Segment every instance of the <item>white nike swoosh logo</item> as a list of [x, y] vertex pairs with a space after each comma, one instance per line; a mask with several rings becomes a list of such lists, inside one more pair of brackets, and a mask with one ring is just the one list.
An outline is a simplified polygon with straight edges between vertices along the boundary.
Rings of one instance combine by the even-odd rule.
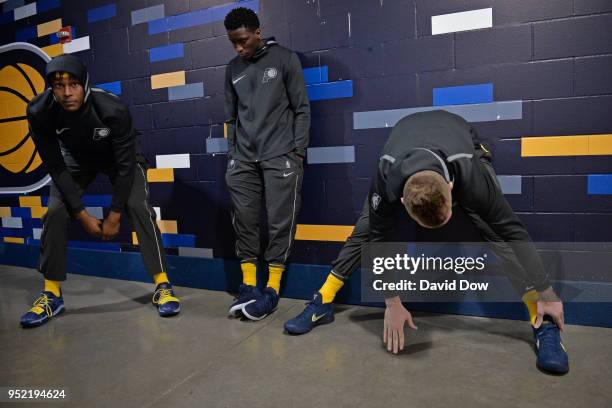
[[327, 314], [328, 313], [324, 313], [323, 315], [318, 316], [315, 314], [312, 315], [311, 320], [313, 322], [315, 322], [319, 320]]
[[232, 81], [233, 84], [235, 84], [245, 77], [247, 75], [245, 74], [233, 80]]
[[56, 129], [56, 134], [58, 135], [62, 133], [67, 130], [69, 130], [69, 128], [63, 128], [59, 130]]
[[295, 172], [290, 172], [292, 173], [283, 173], [283, 177], [287, 177], [293, 174]]

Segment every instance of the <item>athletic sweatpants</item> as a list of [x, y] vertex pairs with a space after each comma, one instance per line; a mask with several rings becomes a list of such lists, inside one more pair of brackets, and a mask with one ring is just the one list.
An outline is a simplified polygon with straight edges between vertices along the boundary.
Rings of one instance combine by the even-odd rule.
[[[527, 273], [520, 263], [512, 248], [500, 237], [490, 227], [478, 214], [466, 208], [466, 212], [481, 234], [483, 238], [491, 247], [500, 262], [504, 273], [510, 280], [516, 291], [522, 295], [533, 288], [533, 284], [530, 280]], [[351, 235], [347, 240], [336, 259], [332, 263], [332, 274], [342, 280], [347, 281], [355, 270], [361, 267], [361, 253], [362, 245], [368, 242], [369, 228], [369, 203], [366, 199], [360, 216]], [[489, 177], [493, 179], [496, 186], [502, 191], [491, 163], [491, 156], [478, 147], [475, 153], [480, 156], [480, 160]], [[415, 227], [420, 228], [415, 222]]]
[[[131, 192], [126, 204], [125, 210], [135, 229], [146, 270], [152, 276], [163, 271], [167, 271], [166, 257], [163, 248], [160, 232], [156, 222], [156, 213], [149, 203], [149, 192], [146, 177], [146, 170], [141, 164], [137, 164]], [[43, 229], [41, 237], [41, 254], [39, 264], [39, 270], [47, 280], [66, 281], [66, 249], [68, 242], [68, 236], [69, 226], [72, 220], [60, 192], [56, 186], [52, 183], [49, 197], [48, 210], [43, 219]], [[98, 172], [89, 170], [77, 170], [71, 172], [73, 178], [78, 185], [82, 196], [88, 185], [95, 179]], [[125, 222], [123, 216], [121, 221]]]
[[268, 221], [269, 242], [264, 254], [265, 261], [273, 265], [285, 265], [290, 254], [295, 234], [301, 199], [303, 168], [302, 162], [294, 152], [260, 162], [250, 162], [233, 159], [228, 160], [226, 179], [230, 195], [232, 214], [232, 222], [236, 236], [236, 254], [243, 261], [254, 261], [260, 256], [260, 225], [261, 205], [264, 200]]

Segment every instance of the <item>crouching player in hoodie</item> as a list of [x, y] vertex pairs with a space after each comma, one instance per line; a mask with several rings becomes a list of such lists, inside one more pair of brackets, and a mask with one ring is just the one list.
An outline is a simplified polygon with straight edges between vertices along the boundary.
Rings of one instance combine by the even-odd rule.
[[[60, 284], [66, 280], [66, 252], [69, 222], [73, 219], [78, 220], [85, 231], [97, 239], [109, 240], [118, 235], [123, 214], [128, 215], [135, 229], [146, 269], [156, 284], [152, 300], [162, 317], [179, 314], [180, 304], [166, 275], [167, 265], [154, 209], [149, 204], [145, 160], [140, 151], [130, 112], [117, 96], [100, 89], [90, 87], [90, 80], [85, 66], [77, 56], [61, 55], [47, 63], [46, 75], [50, 88], [33, 99], [28, 105], [27, 116], [33, 140], [52, 181], [47, 212], [43, 218], [39, 270], [45, 278], [44, 289], [31, 308], [20, 320], [23, 327], [39, 326], [65, 310]], [[80, 198], [99, 172], [108, 175], [113, 185], [112, 203], [108, 214], [102, 222], [89, 214]]]

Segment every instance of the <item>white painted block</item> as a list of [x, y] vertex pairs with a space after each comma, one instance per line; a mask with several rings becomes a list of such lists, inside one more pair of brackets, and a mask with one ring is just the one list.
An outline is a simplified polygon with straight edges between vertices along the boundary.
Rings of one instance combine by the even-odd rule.
[[431, 20], [432, 26], [432, 35], [449, 33], [488, 28], [493, 27], [492, 8], [487, 8], [485, 9], [481, 9], [455, 13], [440, 15], [436, 16], [432, 16]]
[[73, 53], [90, 49], [90, 45], [89, 36], [74, 39], [70, 42], [65, 43], [63, 47], [65, 53]]
[[33, 228], [33, 237], [34, 239], [39, 240], [41, 239], [42, 229], [43, 228]]
[[19, 217], [2, 217], [2, 227], [7, 228], [23, 228], [22, 219]]
[[34, 2], [14, 9], [14, 19], [15, 21], [32, 16], [37, 14], [37, 11], [36, 2]]
[[172, 155], [156, 155], [156, 168], [190, 168], [190, 154], [176, 154]]

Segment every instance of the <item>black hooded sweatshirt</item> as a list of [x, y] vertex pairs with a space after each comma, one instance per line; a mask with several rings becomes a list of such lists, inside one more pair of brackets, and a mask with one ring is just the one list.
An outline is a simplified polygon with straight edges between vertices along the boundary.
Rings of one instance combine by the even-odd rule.
[[225, 109], [227, 117], [229, 149], [229, 155], [239, 160], [254, 162], [265, 160], [294, 151], [301, 156], [305, 156], [309, 140], [310, 116], [310, 107], [301, 64], [296, 54], [290, 50], [279, 45], [272, 38], [265, 40], [263, 45], [248, 61], [238, 56], [231, 60], [226, 69], [225, 84]]
[[84, 209], [79, 193], [79, 188], [71, 175], [72, 170], [99, 171], [109, 174], [113, 182], [114, 186], [111, 210], [121, 212], [124, 208], [132, 187], [136, 162], [145, 162], [138, 146], [136, 133], [132, 126], [132, 119], [128, 109], [117, 96], [101, 89], [91, 87], [90, 79], [85, 66], [78, 57], [69, 54], [56, 57], [47, 64], [46, 71], [47, 81], [54, 72], [66, 72], [78, 79], [84, 87], [85, 97], [82, 107], [77, 112], [68, 112], [56, 101], [51, 87], [31, 100], [27, 109], [27, 116], [33, 140], [44, 164], [53, 181], [62, 194], [70, 213], [74, 215]]

